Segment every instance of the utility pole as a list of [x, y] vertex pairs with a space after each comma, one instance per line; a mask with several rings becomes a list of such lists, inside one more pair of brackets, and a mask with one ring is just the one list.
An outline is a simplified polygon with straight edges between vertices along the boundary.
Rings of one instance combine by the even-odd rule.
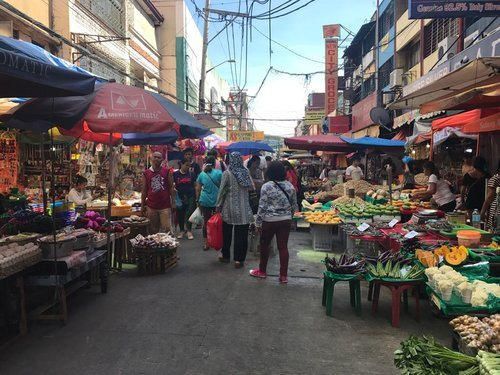
[[208, 44], [208, 32], [210, 8], [210, 0], [205, 0], [204, 17], [204, 30], [203, 35], [202, 58], [201, 73], [199, 85], [199, 112], [205, 112], [205, 96], [204, 98], [205, 90], [206, 68], [206, 64]]
[[248, 14], [214, 9], [210, 9], [210, 0], [205, 0], [204, 15], [204, 30], [203, 35], [202, 58], [201, 73], [199, 85], [199, 112], [205, 112], [205, 99], [204, 95], [205, 91], [205, 83], [207, 71], [206, 70], [206, 64], [208, 45], [215, 37], [221, 33], [223, 29], [218, 32], [212, 39], [208, 40], [208, 31], [209, 17], [210, 13], [214, 13], [222, 17], [232, 16], [234, 18], [226, 24], [226, 27], [234, 21], [238, 17], [248, 18]]

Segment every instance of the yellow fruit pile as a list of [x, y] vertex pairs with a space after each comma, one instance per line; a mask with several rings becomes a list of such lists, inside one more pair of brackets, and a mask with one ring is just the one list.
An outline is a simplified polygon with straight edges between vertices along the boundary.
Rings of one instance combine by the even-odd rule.
[[337, 224], [341, 223], [341, 219], [333, 212], [329, 211], [314, 211], [312, 212], [306, 212], [304, 213], [305, 219], [307, 222], [314, 224]]

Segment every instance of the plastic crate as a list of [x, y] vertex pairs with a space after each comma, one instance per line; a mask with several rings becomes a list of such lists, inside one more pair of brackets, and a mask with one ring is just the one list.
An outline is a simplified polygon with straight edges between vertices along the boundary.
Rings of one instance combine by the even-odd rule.
[[332, 251], [333, 249], [334, 236], [333, 235], [333, 225], [325, 225], [311, 224], [311, 232], [313, 240], [313, 249], [316, 251]]
[[346, 252], [353, 255], [362, 254], [368, 256], [378, 256], [380, 251], [382, 247], [380, 243], [383, 237], [379, 237], [381, 239], [367, 240], [361, 237], [347, 235], [346, 242]]

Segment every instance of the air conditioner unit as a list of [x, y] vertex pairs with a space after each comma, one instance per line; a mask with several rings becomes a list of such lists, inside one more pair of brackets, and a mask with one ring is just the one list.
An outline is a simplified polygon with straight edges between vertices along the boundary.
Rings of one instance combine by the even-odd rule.
[[13, 21], [0, 21], [0, 35], [12, 38], [13, 36]]
[[403, 69], [398, 68], [398, 69], [393, 70], [390, 74], [390, 88], [403, 85], [402, 84], [402, 79]]
[[439, 42], [438, 45], [438, 60], [441, 62], [448, 60], [454, 56], [458, 51], [458, 46], [457, 37], [455, 36], [453, 37], [447, 37]]
[[471, 34], [464, 38], [464, 49], [465, 49], [472, 45], [472, 42], [476, 39], [479, 34], [479, 30], [476, 30]]

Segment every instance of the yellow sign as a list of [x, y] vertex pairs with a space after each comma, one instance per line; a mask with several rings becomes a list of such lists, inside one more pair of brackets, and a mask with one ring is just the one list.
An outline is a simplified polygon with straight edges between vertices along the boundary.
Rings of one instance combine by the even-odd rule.
[[321, 110], [306, 110], [305, 114], [304, 123], [307, 125], [314, 125], [321, 124], [323, 121], [324, 116], [325, 118], [325, 113], [323, 109]]
[[262, 131], [230, 131], [229, 129], [228, 134], [228, 141], [234, 142], [245, 141], [257, 141], [264, 140], [264, 132]]

